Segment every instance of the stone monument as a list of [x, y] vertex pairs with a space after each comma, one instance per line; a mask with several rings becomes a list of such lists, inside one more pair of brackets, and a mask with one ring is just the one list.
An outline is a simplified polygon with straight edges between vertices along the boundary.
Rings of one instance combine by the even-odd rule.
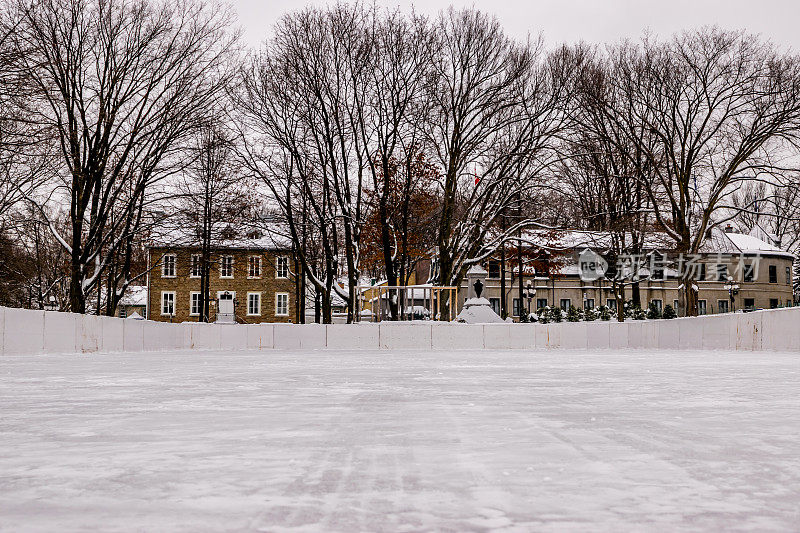
[[487, 271], [479, 265], [474, 265], [467, 271], [466, 275], [468, 287], [467, 294], [468, 298], [465, 303], [462, 310], [456, 318], [456, 322], [473, 324], [480, 323], [503, 323], [503, 319], [492, 310], [490, 301], [481, 295], [486, 286]]

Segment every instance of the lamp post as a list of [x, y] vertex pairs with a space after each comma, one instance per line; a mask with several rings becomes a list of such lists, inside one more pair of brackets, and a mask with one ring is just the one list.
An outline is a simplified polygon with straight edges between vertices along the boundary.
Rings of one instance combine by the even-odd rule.
[[58, 307], [55, 296], [51, 294], [48, 299], [47, 303], [45, 303], [43, 307], [45, 311], [55, 311], [59, 308]]
[[527, 301], [528, 320], [531, 313], [531, 300], [535, 297], [536, 293], [536, 289], [532, 285], [532, 283], [529, 279], [526, 284], [525, 289], [524, 295]]
[[740, 288], [738, 284], [734, 282], [733, 276], [727, 275], [727, 281], [724, 287], [729, 293], [729, 297], [731, 304], [731, 312], [735, 311], [735, 307], [734, 303], [735, 297], [738, 293]]

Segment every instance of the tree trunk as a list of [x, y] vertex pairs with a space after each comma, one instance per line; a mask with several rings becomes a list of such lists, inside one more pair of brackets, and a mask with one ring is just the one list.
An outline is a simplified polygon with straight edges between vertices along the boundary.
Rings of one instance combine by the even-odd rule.
[[70, 311], [74, 313], [85, 313], [85, 301], [82, 284], [83, 277], [82, 272], [82, 266], [78, 258], [77, 260], [74, 253], [73, 256], [70, 273], [70, 289], [69, 293]]
[[[500, 317], [504, 320], [508, 317], [506, 298], [507, 295], [506, 290], [506, 246], [505, 240], [501, 245], [501, 262], [500, 266], [501, 276], [500, 282], [501, 288], [501, 310]], [[504, 234], [506, 227], [505, 216], [501, 216], [501, 230]]]

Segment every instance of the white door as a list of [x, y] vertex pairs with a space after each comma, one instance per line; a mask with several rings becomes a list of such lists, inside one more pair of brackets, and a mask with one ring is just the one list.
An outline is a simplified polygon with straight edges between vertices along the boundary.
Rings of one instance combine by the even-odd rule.
[[229, 293], [223, 293], [219, 295], [219, 314], [227, 315], [231, 315], [234, 313], [234, 309], [233, 294]]

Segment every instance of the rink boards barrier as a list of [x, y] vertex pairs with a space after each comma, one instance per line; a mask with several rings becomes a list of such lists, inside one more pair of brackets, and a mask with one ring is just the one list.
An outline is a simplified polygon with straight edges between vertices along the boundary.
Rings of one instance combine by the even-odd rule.
[[189, 323], [173, 324], [160, 322], [0, 307], [0, 326], [3, 354], [84, 353], [190, 350], [330, 349], [353, 350], [470, 350], [625, 349], [681, 350], [686, 349], [800, 351], [800, 307], [667, 320], [635, 321], [622, 323], [601, 321], [551, 324], [511, 324], [473, 325], [446, 323], [400, 322], [348, 324], [273, 324], [233, 325]]

